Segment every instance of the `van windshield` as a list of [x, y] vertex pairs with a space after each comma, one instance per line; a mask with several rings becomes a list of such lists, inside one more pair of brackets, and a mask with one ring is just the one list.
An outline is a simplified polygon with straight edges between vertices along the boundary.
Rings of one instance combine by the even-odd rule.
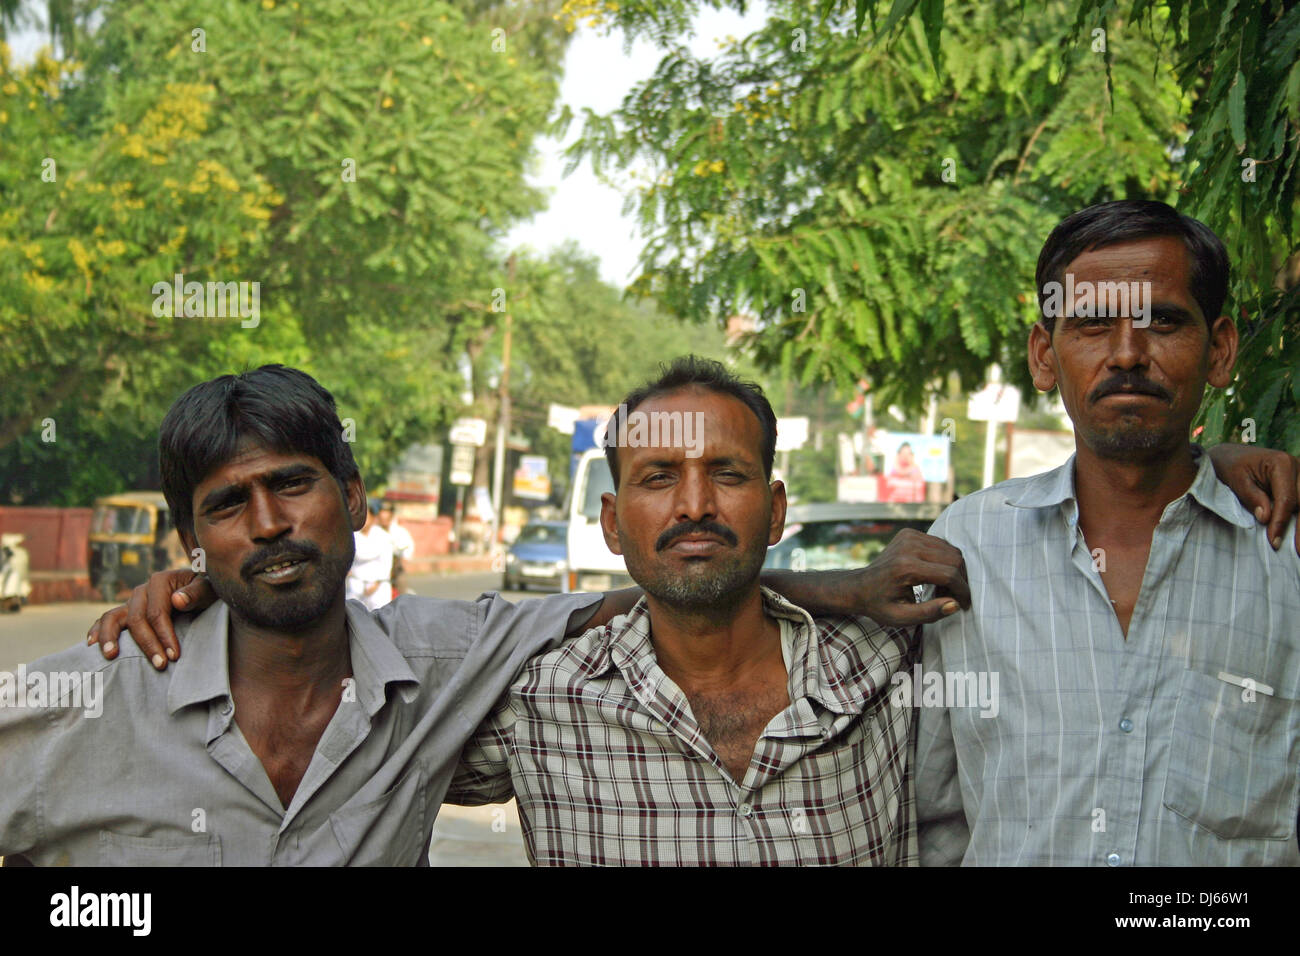
[[590, 459], [583, 494], [581, 514], [588, 520], [598, 520], [601, 512], [601, 494], [606, 493], [614, 493], [614, 488], [608, 462], [604, 457]]

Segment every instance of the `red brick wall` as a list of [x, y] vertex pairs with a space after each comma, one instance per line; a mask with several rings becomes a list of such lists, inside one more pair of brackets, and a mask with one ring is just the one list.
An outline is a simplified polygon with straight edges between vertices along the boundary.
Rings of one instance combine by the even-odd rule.
[[92, 508], [21, 507], [0, 507], [0, 533], [20, 533], [26, 535], [23, 544], [30, 556], [30, 571], [87, 571], [87, 540], [92, 514]]
[[398, 521], [411, 535], [415, 545], [414, 554], [416, 559], [447, 554], [450, 550], [450, 535], [454, 525], [451, 518], [444, 516], [428, 520], [399, 516]]

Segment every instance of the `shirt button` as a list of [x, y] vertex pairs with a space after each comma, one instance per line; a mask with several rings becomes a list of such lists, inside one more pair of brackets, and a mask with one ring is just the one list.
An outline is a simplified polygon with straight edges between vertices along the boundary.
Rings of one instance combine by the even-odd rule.
[[1123, 733], [1128, 733], [1132, 732], [1134, 726], [1132, 720], [1126, 717], [1120, 720], [1119, 727]]
[[1112, 853], [1107, 856], [1106, 861], [1109, 866], [1115, 867], [1120, 865], [1121, 859], [1118, 853]]
[[752, 806], [748, 803], [741, 803], [738, 808], [738, 813], [743, 817], [749, 818], [752, 813]]
[[824, 727], [821, 732], [823, 739], [828, 739], [832, 736], [833, 732], [830, 727]]
[[233, 711], [233, 704], [228, 701], [224, 703], [221, 709], [221, 714], [224, 716], [229, 716]]

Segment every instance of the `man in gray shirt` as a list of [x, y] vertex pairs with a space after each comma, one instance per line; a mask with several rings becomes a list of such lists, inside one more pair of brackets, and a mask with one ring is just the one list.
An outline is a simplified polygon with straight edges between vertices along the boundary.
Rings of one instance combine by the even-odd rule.
[[[1207, 227], [1161, 203], [1126, 201], [1095, 206], [1068, 217], [1052, 232], [1039, 257], [1037, 278], [1043, 317], [1029, 338], [1029, 366], [1041, 391], [1057, 387], [1075, 426], [1076, 454], [1061, 469], [1005, 482], [964, 498], [946, 510], [931, 530], [964, 552], [974, 611], [925, 627], [921, 668], [912, 684], [919, 713], [917, 788], [922, 864], [1045, 865], [1300, 865], [1296, 828], [1300, 785], [1300, 558], [1277, 528], [1268, 539], [1188, 436], [1206, 385], [1230, 385], [1237, 346], [1237, 327], [1222, 311], [1229, 268], [1223, 245]], [[1000, 694], [993, 714], [957, 700], [953, 690], [997, 675]]]
[[37, 863], [160, 865], [418, 864], [424, 862], [436, 808], [465, 741], [530, 655], [586, 627], [602, 596], [565, 595], [514, 606], [495, 596], [472, 602], [396, 602], [374, 617], [344, 600], [343, 582], [353, 557], [353, 531], [364, 522], [366, 494], [328, 392], [300, 371], [270, 365], [238, 377], [228, 375], [195, 387], [173, 404], [160, 429], [160, 456], [164, 488], [187, 550], [202, 555], [219, 602], [181, 628], [188, 654], [163, 676], [132, 643], [111, 661], [84, 645], [24, 667], [0, 713], [0, 854]]

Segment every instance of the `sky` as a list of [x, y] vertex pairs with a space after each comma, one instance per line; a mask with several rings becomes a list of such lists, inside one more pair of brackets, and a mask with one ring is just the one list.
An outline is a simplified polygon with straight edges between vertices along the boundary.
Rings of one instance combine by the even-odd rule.
[[[538, 144], [540, 168], [529, 180], [551, 192], [549, 207], [530, 222], [521, 224], [509, 233], [506, 243], [512, 247], [527, 245], [541, 253], [569, 239], [600, 259], [603, 279], [622, 288], [633, 279], [641, 244], [633, 215], [621, 216], [624, 194], [599, 182], [586, 161], [565, 179], [562, 149], [581, 135], [581, 110], [586, 107], [603, 114], [615, 109], [634, 84], [652, 75], [662, 55], [649, 41], [639, 41], [625, 53], [623, 36], [617, 32], [604, 36], [591, 29], [580, 27], [572, 38], [566, 59], [560, 98], [576, 115], [564, 142], [544, 137]], [[695, 23], [695, 38], [687, 45], [696, 56], [712, 56], [718, 52], [717, 39], [744, 36], [757, 30], [765, 20], [765, 5], [757, 4], [743, 17], [731, 11], [704, 11]]]
[[[576, 117], [563, 142], [547, 136], [538, 141], [538, 166], [528, 180], [550, 193], [549, 207], [530, 221], [519, 224], [506, 236], [507, 248], [526, 246], [542, 253], [571, 239], [600, 261], [602, 278], [621, 289], [634, 278], [641, 245], [633, 215], [622, 216], [624, 194], [599, 182], [586, 161], [565, 178], [562, 149], [581, 135], [581, 112], [586, 107], [602, 114], [614, 110], [634, 84], [652, 75], [662, 54], [651, 42], [641, 40], [625, 51], [621, 32], [605, 34], [581, 25], [572, 36], [566, 58], [560, 100], [571, 108]], [[731, 11], [703, 11], [695, 24], [695, 37], [686, 45], [698, 56], [712, 56], [718, 52], [717, 40], [729, 36], [742, 37], [758, 29], [765, 20], [765, 4], [757, 3], [743, 17]], [[9, 39], [15, 62], [28, 62], [48, 40], [43, 31], [25, 30], [13, 33]]]

